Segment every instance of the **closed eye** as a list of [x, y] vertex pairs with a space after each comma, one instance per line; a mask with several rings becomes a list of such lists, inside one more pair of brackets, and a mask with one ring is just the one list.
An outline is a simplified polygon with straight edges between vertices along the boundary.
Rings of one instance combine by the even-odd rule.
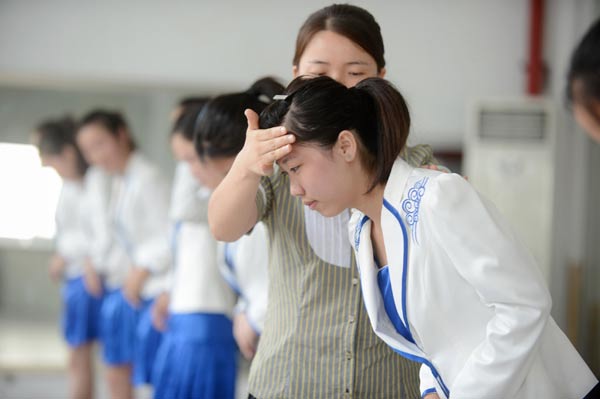
[[289, 169], [291, 171], [289, 172], [296, 173], [297, 173], [300, 167], [301, 166], [296, 166], [294, 167], [293, 167]]

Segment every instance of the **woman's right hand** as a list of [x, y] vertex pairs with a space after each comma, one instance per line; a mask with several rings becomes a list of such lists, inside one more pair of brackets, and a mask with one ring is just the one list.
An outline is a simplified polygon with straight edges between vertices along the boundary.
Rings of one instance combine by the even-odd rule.
[[169, 311], [170, 295], [167, 293], [162, 293], [155, 300], [151, 310], [152, 322], [153, 326], [159, 331], [165, 331], [167, 326], [167, 320]]
[[243, 148], [236, 158], [236, 163], [252, 173], [261, 176], [267, 176], [273, 173], [273, 163], [291, 152], [292, 148], [291, 144], [296, 140], [294, 134], [288, 134], [285, 128], [281, 126], [265, 129], [259, 129], [259, 117], [257, 113], [249, 109], [244, 112], [248, 122], [248, 128], [246, 134], [246, 140]]
[[84, 270], [84, 284], [87, 291], [93, 296], [97, 298], [100, 298], [103, 292], [102, 283], [101, 279], [90, 261], [86, 259]]
[[62, 279], [66, 265], [65, 259], [61, 256], [55, 253], [51, 258], [49, 264], [49, 273], [50, 277], [54, 282], [58, 282]]
[[233, 331], [234, 337], [243, 356], [249, 361], [251, 361], [256, 353], [259, 337], [252, 327], [245, 312], [242, 312], [235, 315], [233, 323]]

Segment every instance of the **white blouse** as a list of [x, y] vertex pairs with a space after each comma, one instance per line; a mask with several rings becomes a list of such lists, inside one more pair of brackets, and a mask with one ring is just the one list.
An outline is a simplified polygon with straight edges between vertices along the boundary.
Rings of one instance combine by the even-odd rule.
[[267, 230], [263, 223], [259, 222], [254, 227], [252, 231], [235, 242], [231, 243], [221, 243], [219, 254], [219, 264], [223, 276], [238, 295], [238, 301], [236, 305], [236, 311], [245, 313], [251, 326], [258, 334], [262, 333], [267, 308], [268, 292], [268, 235]]
[[90, 251], [91, 231], [91, 227], [85, 201], [85, 181], [78, 181], [64, 180], [55, 215], [56, 223], [55, 249], [57, 254], [61, 256], [66, 262], [65, 275], [66, 278], [76, 278], [83, 274], [85, 258], [89, 256]]
[[166, 181], [155, 166], [138, 153], [132, 153], [124, 174], [113, 178], [113, 186], [109, 208], [112, 227], [112, 244], [106, 263], [106, 283], [111, 288], [120, 287], [131, 266], [144, 268], [152, 272], [146, 281], [141, 293], [143, 299], [152, 298], [166, 289], [166, 276], [171, 260], [168, 236], [168, 210], [169, 188]]
[[235, 295], [220, 274], [217, 262], [217, 243], [210, 233], [210, 229], [207, 223], [207, 206], [209, 198], [209, 192], [201, 187], [193, 177], [187, 164], [179, 163], [177, 167], [172, 191], [170, 213], [172, 228], [172, 241], [171, 245], [173, 260], [172, 280], [170, 290], [171, 299], [169, 304], [171, 313], [196, 313], [200, 312], [225, 314], [231, 316], [235, 300]]

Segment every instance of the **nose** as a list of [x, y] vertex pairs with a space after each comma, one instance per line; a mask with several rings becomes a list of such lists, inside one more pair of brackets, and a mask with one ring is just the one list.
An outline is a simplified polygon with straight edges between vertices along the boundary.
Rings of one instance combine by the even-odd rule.
[[292, 196], [303, 196], [305, 193], [301, 186], [296, 182], [294, 182], [291, 178], [290, 181], [290, 192]]

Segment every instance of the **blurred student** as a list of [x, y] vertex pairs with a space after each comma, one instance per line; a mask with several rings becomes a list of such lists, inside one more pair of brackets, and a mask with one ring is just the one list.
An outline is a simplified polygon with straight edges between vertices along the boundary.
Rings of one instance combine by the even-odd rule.
[[156, 327], [164, 331], [164, 338], [158, 351], [153, 374], [154, 397], [176, 399], [199, 398], [203, 399], [222, 398], [233, 398], [235, 393], [237, 350], [233, 336], [231, 315], [235, 300], [234, 294], [220, 275], [217, 264], [217, 243], [211, 235], [207, 223], [206, 210], [209, 193], [201, 188], [192, 175], [188, 164], [195, 156], [193, 144], [193, 130], [195, 122], [205, 102], [195, 102], [182, 108], [172, 130], [171, 139], [172, 152], [178, 161], [171, 195], [170, 218], [172, 225], [172, 239], [171, 244], [173, 260], [172, 280], [168, 291], [161, 294], [153, 307], [153, 318]]
[[572, 106], [574, 116], [577, 122], [593, 140], [600, 144], [600, 18], [592, 24], [575, 49], [571, 59], [568, 75], [568, 81], [567, 94]]
[[[100, 285], [90, 288], [86, 288], [84, 277], [87, 262], [91, 254], [92, 229], [88, 196], [94, 185], [103, 185], [107, 178], [98, 170], [91, 170], [76, 145], [75, 140], [75, 121], [68, 116], [58, 119], [45, 121], [37, 127], [34, 138], [44, 166], [52, 167], [62, 178], [63, 183], [56, 211], [56, 227], [55, 252], [50, 261], [50, 276], [55, 281], [65, 280], [62, 290], [63, 309], [62, 322], [63, 334], [69, 348], [69, 359], [70, 397], [75, 398], [91, 398], [93, 394], [93, 342], [98, 338], [100, 309], [102, 301], [102, 291]], [[86, 271], [99, 281], [93, 269]]]
[[[195, 128], [195, 146], [198, 159], [192, 161], [192, 169], [195, 175], [204, 186], [212, 190], [217, 187], [228, 172], [235, 158], [244, 145], [246, 125], [244, 110], [249, 109], [259, 112], [272, 102], [272, 98], [283, 91], [283, 87], [271, 77], [257, 80], [247, 91], [217, 96], [207, 104], [200, 115]], [[232, 243], [222, 243], [219, 255], [221, 259], [219, 263], [224, 277], [238, 295], [234, 321], [234, 334], [240, 350], [247, 360], [252, 360], [257, 350], [260, 336], [263, 330], [267, 310], [268, 288], [268, 237], [266, 226], [258, 222], [250, 232]]]
[[104, 110], [95, 110], [86, 115], [80, 123], [77, 135], [77, 141], [87, 161], [114, 176], [109, 208], [112, 231], [112, 244], [101, 266], [108, 291], [101, 309], [101, 338], [103, 345], [103, 357], [107, 367], [107, 379], [112, 399], [130, 399], [133, 394], [132, 380], [136, 385], [146, 383], [150, 380], [155, 353], [160, 341], [161, 334], [153, 328], [150, 315], [150, 306], [153, 299], [164, 290], [170, 259], [167, 235], [168, 227], [168, 185], [156, 166], [138, 152], [126, 122], [120, 113]]

